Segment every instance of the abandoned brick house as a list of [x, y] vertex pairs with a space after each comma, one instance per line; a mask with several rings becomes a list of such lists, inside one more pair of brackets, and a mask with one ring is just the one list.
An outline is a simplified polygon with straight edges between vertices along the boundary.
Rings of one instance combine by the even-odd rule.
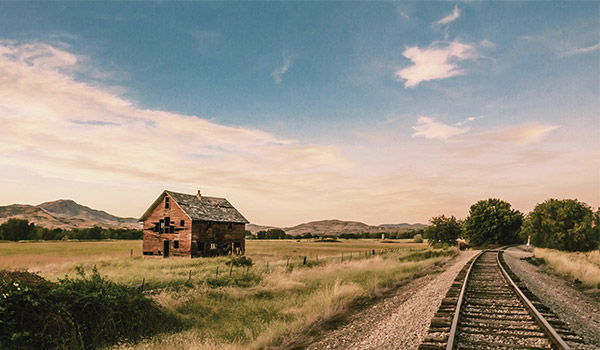
[[161, 256], [165, 257], [174, 256], [190, 257], [224, 255], [229, 253], [238, 254], [245, 254], [245, 224], [249, 222], [224, 198], [220, 198], [201, 196], [200, 191], [195, 195], [184, 194], [165, 190], [152, 204], [146, 211], [139, 220], [143, 222], [143, 256]]

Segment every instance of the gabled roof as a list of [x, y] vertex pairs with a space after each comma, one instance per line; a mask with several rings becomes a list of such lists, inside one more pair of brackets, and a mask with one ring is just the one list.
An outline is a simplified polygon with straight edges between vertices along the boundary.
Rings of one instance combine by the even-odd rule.
[[245, 223], [249, 223], [225, 198], [221, 198], [191, 195], [165, 190], [155, 201], [142, 216], [139, 220], [144, 221], [150, 215], [153, 210], [162, 200], [168, 194], [179, 207], [193, 220], [222, 222]]

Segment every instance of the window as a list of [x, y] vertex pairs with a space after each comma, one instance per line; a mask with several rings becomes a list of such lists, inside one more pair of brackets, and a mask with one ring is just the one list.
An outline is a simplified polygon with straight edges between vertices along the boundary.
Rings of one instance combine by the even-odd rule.
[[161, 225], [159, 224], [161, 223], [155, 223], [154, 231], [158, 233], [159, 232], [160, 232]]
[[185, 220], [181, 220], [180, 222], [180, 226], [185, 226]]
[[228, 228], [230, 230], [234, 229], [233, 228], [233, 224], [231, 223], [229, 223]]
[[166, 227], [170, 226], [170, 217], [166, 217], [164, 218], [165, 226]]
[[173, 245], [174, 249], [178, 249], [179, 247], [179, 240], [174, 240]]
[[169, 209], [170, 207], [170, 199], [169, 197], [165, 197], [165, 209]]
[[207, 224], [207, 228], [212, 228], [212, 222], [208, 222]]

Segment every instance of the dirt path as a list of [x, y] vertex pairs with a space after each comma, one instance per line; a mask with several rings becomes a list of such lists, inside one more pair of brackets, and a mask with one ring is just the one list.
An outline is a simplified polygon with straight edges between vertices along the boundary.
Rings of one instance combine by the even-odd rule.
[[416, 349], [426, 334], [431, 320], [450, 286], [458, 273], [467, 261], [477, 253], [476, 251], [468, 251], [451, 260], [446, 264], [444, 272], [437, 274], [431, 274], [417, 279], [400, 288], [394, 296], [385, 299], [350, 317], [349, 321], [343, 326], [331, 332], [324, 338], [308, 347], [310, 350], [333, 349], [349, 349], [353, 350], [378, 349], [401, 349], [405, 350]]

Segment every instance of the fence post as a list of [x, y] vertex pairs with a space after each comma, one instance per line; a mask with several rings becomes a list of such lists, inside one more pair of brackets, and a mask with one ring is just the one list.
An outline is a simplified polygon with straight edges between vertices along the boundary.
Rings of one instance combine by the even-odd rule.
[[191, 273], [192, 273], [190, 269], [189, 274], [188, 282], [189, 281], [191, 281]]
[[142, 284], [140, 288], [140, 292], [143, 292], [145, 282], [145, 278], [144, 276]]
[[289, 258], [288, 256], [286, 263], [286, 270], [288, 268], [289, 264]]
[[216, 278], [218, 278], [218, 265], [216, 268]]
[[131, 257], [133, 257], [133, 249], [131, 249]]
[[266, 272], [269, 273], [269, 263], [267, 260], [266, 267]]
[[307, 258], [308, 257], [304, 256], [303, 263], [305, 266], [307, 263]]
[[231, 278], [233, 266], [233, 262], [231, 262], [230, 267], [229, 275]]

